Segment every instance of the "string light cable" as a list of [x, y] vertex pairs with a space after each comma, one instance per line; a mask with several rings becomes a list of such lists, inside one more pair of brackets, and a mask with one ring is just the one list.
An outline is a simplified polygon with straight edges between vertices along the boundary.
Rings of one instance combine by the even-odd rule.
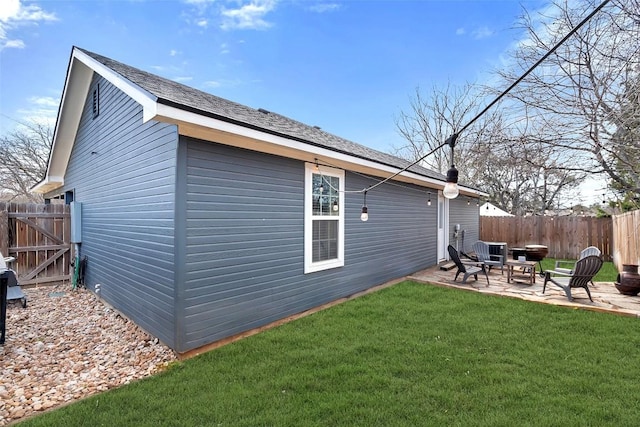
[[540, 65], [544, 61], [572, 36], [611, 0], [605, 0], [597, 7], [576, 26], [570, 31], [544, 55], [540, 58], [523, 74], [504, 90], [480, 112], [459, 130], [454, 132], [446, 141], [397, 172], [388, 177], [365, 189], [358, 191], [361, 193], [375, 188], [387, 182], [421, 162], [427, 157], [448, 144], [451, 148], [452, 152], [459, 134], [467, 129], [506, 95]]
[[[389, 181], [423, 161], [427, 157], [442, 148], [448, 145], [451, 149], [451, 167], [447, 173], [445, 189], [443, 191], [445, 197], [452, 198], [457, 197], [458, 193], [457, 183], [458, 179], [458, 172], [453, 163], [454, 159], [454, 149], [458, 136], [467, 129], [497, 103], [532, 72], [572, 36], [597, 13], [606, 5], [611, 1], [605, 0], [573, 28], [545, 54], [534, 63], [529, 69], [513, 82], [482, 110], [474, 117], [457, 131], [455, 131], [447, 140], [430, 151], [388, 177], [364, 189], [349, 191], [352, 193], [365, 193], [365, 203], [363, 207], [363, 215], [367, 213], [366, 200], [366, 193]], [[453, 184], [448, 187], [447, 184]]]

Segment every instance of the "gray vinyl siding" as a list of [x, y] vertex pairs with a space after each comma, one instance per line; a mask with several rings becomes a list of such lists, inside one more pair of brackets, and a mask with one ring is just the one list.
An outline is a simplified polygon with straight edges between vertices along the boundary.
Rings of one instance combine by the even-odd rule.
[[[436, 206], [427, 207], [426, 192], [406, 184], [400, 186], [385, 184], [368, 194], [370, 220], [364, 223], [359, 220], [363, 194], [346, 194], [343, 203], [345, 210], [345, 266], [304, 275], [304, 182], [305, 166], [303, 162], [182, 137], [181, 144], [186, 144], [186, 179], [180, 191], [184, 190], [186, 210], [185, 241], [176, 253], [185, 253], [184, 282], [181, 311], [178, 316], [184, 321], [178, 351], [183, 352], [352, 294], [432, 265], [436, 264]], [[347, 172], [345, 180], [347, 190], [360, 190], [372, 184], [373, 180]]]
[[464, 230], [464, 243], [461, 232], [458, 239], [459, 245], [459, 249], [466, 252], [470, 252], [473, 244], [479, 240], [479, 208], [477, 204], [478, 199], [474, 198], [469, 198], [465, 196], [459, 196], [458, 198], [450, 200], [449, 211], [449, 215], [450, 219], [449, 224], [449, 235], [450, 243], [455, 246], [456, 240], [454, 236], [454, 228], [456, 224], [461, 224], [461, 230]]
[[[65, 191], [73, 189], [75, 200], [82, 203], [82, 235], [81, 254], [88, 256], [85, 283], [94, 290], [96, 283], [101, 285], [101, 297], [143, 328], [171, 347], [175, 345], [174, 276], [174, 203], [177, 138], [177, 127], [152, 121], [143, 124], [141, 107], [117, 88], [98, 76], [94, 78], [86, 102], [65, 178]], [[100, 108], [98, 117], [94, 119], [92, 112], [92, 89], [99, 83]]]

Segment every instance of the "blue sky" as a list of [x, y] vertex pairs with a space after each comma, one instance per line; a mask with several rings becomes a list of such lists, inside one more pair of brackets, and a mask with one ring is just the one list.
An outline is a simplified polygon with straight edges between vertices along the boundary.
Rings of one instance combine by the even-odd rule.
[[425, 92], [435, 86], [486, 81], [488, 70], [500, 66], [504, 53], [523, 36], [515, 25], [524, 5], [530, 12], [543, 7], [548, 1], [477, 0], [367, 1], [296, 0], [74, 1], [43, 1], [1, 0], [0, 8], [0, 134], [14, 128], [16, 120], [43, 119], [55, 120], [72, 46], [76, 45], [136, 67], [243, 104], [276, 112], [378, 150], [389, 152], [403, 142], [396, 130], [395, 119], [403, 111], [409, 111], [409, 101], [418, 86]]

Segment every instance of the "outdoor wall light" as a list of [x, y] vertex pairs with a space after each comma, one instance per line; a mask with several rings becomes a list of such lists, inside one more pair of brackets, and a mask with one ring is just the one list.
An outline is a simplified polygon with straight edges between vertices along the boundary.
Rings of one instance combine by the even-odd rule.
[[368, 221], [368, 208], [366, 204], [366, 197], [367, 193], [365, 190], [364, 195], [364, 201], [361, 213], [360, 219], [364, 222]]

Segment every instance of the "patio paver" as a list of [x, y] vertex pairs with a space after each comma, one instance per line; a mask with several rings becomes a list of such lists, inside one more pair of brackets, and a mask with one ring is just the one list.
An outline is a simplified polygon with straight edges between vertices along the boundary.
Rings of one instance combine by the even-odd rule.
[[484, 278], [479, 276], [477, 282], [471, 277], [462, 285], [460, 276], [456, 282], [454, 280], [456, 269], [442, 271], [438, 265], [412, 274], [407, 278], [419, 282], [495, 295], [522, 299], [535, 302], [617, 314], [635, 317], [640, 317], [640, 296], [630, 296], [620, 294], [612, 282], [595, 282], [594, 285], [589, 285], [592, 297], [594, 301], [590, 301], [584, 289], [577, 289], [572, 293], [573, 301], [569, 301], [563, 291], [558, 287], [549, 282], [544, 295], [542, 292], [544, 279], [539, 275], [535, 284], [530, 285], [526, 276], [517, 277], [517, 282], [507, 283], [507, 274], [502, 275], [499, 270], [489, 272], [489, 287]]

